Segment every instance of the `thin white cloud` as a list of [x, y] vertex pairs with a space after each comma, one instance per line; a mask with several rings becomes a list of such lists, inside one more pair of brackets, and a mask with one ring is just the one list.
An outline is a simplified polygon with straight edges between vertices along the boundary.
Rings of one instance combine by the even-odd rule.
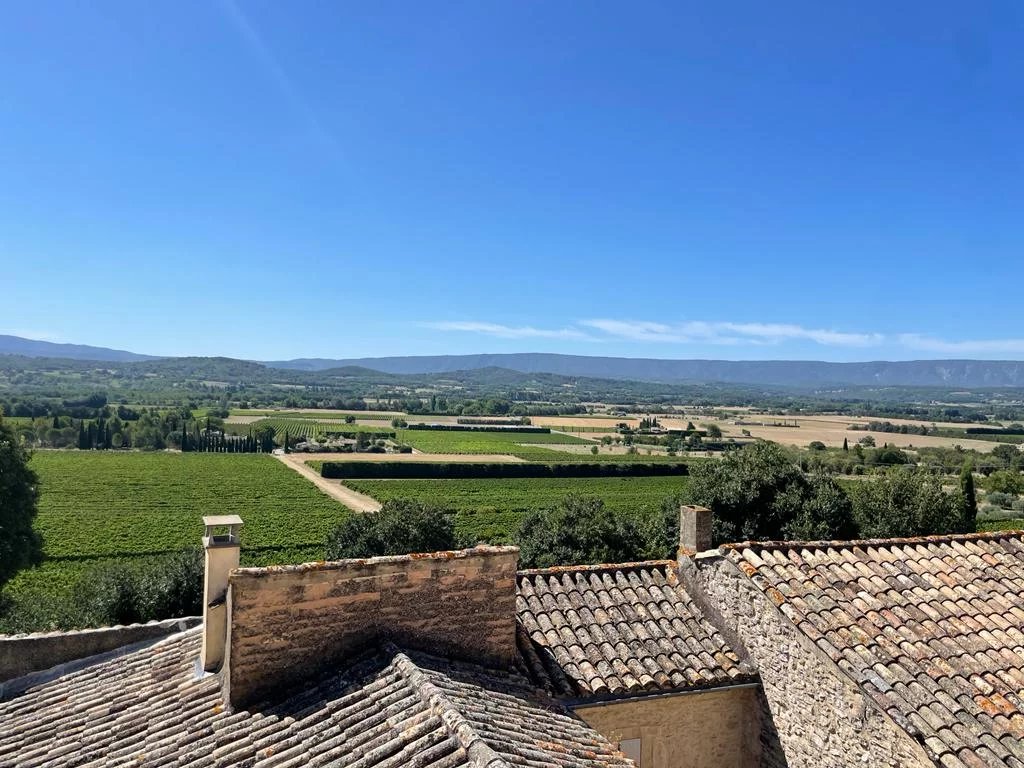
[[908, 348], [920, 351], [953, 355], [1004, 355], [1009, 356], [1024, 355], [1024, 338], [959, 340], [955, 341], [942, 339], [918, 333], [904, 333], [897, 336], [899, 343]]
[[549, 329], [543, 329], [530, 326], [511, 326], [487, 322], [465, 321], [441, 321], [422, 323], [424, 327], [445, 331], [471, 332], [506, 339], [546, 338], [553, 339], [588, 339], [588, 334], [573, 328]]
[[581, 320], [581, 325], [602, 331], [610, 336], [637, 341], [668, 343], [699, 343], [721, 345], [754, 344], [776, 344], [792, 340], [808, 340], [824, 346], [849, 346], [860, 347], [875, 346], [885, 341], [882, 334], [841, 332], [825, 329], [806, 328], [800, 325], [772, 323], [741, 323], [717, 321], [690, 321], [674, 324], [667, 324], [649, 321], [602, 319]]
[[420, 323], [435, 330], [474, 333], [504, 339], [557, 339], [595, 342], [623, 340], [643, 343], [672, 345], [685, 344], [724, 346], [773, 346], [796, 341], [808, 341], [824, 347], [865, 348], [886, 347], [891, 350], [898, 347], [921, 352], [951, 356], [968, 356], [1017, 358], [1024, 356], [1024, 338], [965, 340], [947, 340], [921, 333], [901, 333], [885, 334], [805, 327], [799, 324], [692, 320], [677, 323], [609, 318], [583, 319], [562, 328], [539, 328], [532, 326], [515, 326], [479, 321], [446, 321]]

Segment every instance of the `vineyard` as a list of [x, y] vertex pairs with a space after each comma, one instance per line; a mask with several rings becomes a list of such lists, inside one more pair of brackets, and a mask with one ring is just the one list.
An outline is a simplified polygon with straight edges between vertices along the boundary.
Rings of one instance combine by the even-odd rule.
[[246, 424], [236, 424], [226, 423], [223, 428], [227, 434], [246, 435], [268, 425], [273, 428], [279, 443], [286, 431], [291, 439], [315, 439], [320, 435], [328, 433], [350, 435], [358, 433], [366, 433], [373, 439], [386, 439], [394, 437], [395, 431], [375, 425], [362, 425], [346, 422], [342, 419], [330, 420], [321, 420], [290, 418], [265, 418]]
[[404, 416], [404, 414], [393, 412], [342, 410], [293, 411], [266, 409], [232, 409], [230, 413], [232, 417], [259, 416], [271, 418], [308, 419], [317, 420], [343, 420], [347, 416], [352, 416], [359, 420], [385, 421], [390, 423], [396, 416]]
[[512, 543], [521, 521], [527, 511], [555, 506], [569, 493], [600, 497], [611, 508], [637, 514], [658, 510], [664, 500], [680, 492], [688, 482], [686, 476], [662, 477], [592, 478], [522, 478], [493, 480], [461, 479], [433, 480], [345, 480], [344, 485], [383, 502], [392, 499], [416, 499], [430, 501], [457, 511], [456, 527], [476, 539], [496, 543]]
[[301, 562], [323, 558], [323, 543], [329, 530], [351, 512], [281, 463], [268, 456], [252, 454], [195, 454], [37, 451], [30, 462], [40, 479], [40, 500], [36, 527], [43, 537], [44, 562], [40, 567], [20, 573], [3, 591], [11, 600], [58, 600], [87, 568], [105, 559], [140, 557], [200, 545], [203, 515], [238, 514], [244, 519], [242, 564]]

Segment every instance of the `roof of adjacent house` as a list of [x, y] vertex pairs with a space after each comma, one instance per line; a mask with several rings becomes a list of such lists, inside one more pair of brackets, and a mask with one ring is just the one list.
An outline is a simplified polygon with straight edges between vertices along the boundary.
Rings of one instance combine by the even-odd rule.
[[751, 543], [724, 546], [724, 551], [787, 617], [908, 733], [920, 740], [931, 757], [945, 768], [984, 766], [1024, 766], [1024, 533], [998, 533], [847, 542]]
[[558, 695], [583, 698], [698, 689], [757, 680], [753, 669], [734, 652], [678, 582], [673, 560], [630, 564], [562, 567], [518, 572], [519, 649], [533, 680]]
[[196, 628], [140, 649], [34, 686], [0, 705], [0, 765], [32, 766], [75, 765], [219, 766], [240, 765], [278, 768], [332, 764], [371, 767], [418, 765], [422, 768], [455, 768], [459, 766], [561, 766], [577, 768], [632, 766], [611, 743], [514, 672], [502, 672], [423, 655], [407, 654], [387, 642], [340, 673], [263, 706], [232, 712], [223, 705], [219, 676], [196, 673], [202, 628]]

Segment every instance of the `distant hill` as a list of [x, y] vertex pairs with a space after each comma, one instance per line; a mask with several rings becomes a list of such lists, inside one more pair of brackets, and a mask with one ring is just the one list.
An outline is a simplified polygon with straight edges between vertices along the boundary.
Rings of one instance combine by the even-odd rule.
[[777, 387], [818, 388], [859, 386], [876, 387], [917, 387], [972, 388], [1024, 387], [1024, 362], [968, 360], [879, 361], [848, 363], [774, 360], [760, 361], [689, 360], [581, 356], [544, 353], [527, 353], [389, 357], [346, 359], [307, 358], [268, 362], [243, 361], [226, 358], [163, 358], [108, 348], [30, 340], [14, 336], [0, 335], [0, 355], [116, 362], [160, 361], [160, 370], [192, 375], [200, 371], [215, 371], [221, 378], [242, 379], [264, 366], [284, 372], [321, 374], [330, 377], [365, 377], [368, 373], [400, 375], [424, 375], [478, 372], [474, 378], [506, 380], [510, 372], [663, 384], [734, 384]]
[[0, 335], [0, 354], [53, 358], [118, 362], [130, 362], [160, 359], [154, 356], [139, 354], [128, 351], [85, 345], [57, 343], [35, 340], [9, 335]]
[[776, 360], [762, 361], [685, 360], [580, 356], [542, 353], [494, 354], [365, 358], [340, 360], [300, 359], [266, 363], [271, 367], [309, 371], [349, 366], [356, 366], [394, 374], [424, 374], [487, 368], [502, 368], [527, 373], [541, 373], [661, 383], [686, 382], [712, 382], [801, 387], [854, 386], [1024, 387], [1024, 361], [932, 360], [890, 362], [884, 361], [845, 363]]

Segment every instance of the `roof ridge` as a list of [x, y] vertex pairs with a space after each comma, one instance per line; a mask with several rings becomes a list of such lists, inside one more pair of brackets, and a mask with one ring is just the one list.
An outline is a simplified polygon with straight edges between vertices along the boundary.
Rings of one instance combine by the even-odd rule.
[[530, 569], [522, 569], [517, 571], [517, 577], [540, 575], [550, 575], [564, 573], [589, 572], [596, 572], [612, 570], [636, 570], [645, 568], [668, 567], [675, 567], [676, 561], [669, 559], [659, 559], [661, 560], [635, 561], [620, 563], [606, 563], [590, 565], [561, 565]]
[[432, 681], [406, 653], [390, 642], [385, 642], [384, 647], [398, 670], [425, 703], [434, 710], [450, 733], [459, 743], [465, 751], [470, 765], [482, 768], [514, 768], [511, 764], [495, 751], [484, 739], [451, 699]]
[[795, 541], [773, 540], [759, 541], [753, 540], [719, 545], [719, 552], [738, 552], [745, 549], [763, 550], [804, 548], [817, 549], [827, 548], [842, 549], [857, 547], [884, 547], [923, 544], [950, 543], [956, 541], [984, 541], [1008, 538], [1024, 538], [1024, 530], [1001, 530], [983, 532], [956, 534], [942, 534], [912, 537], [877, 538], [842, 540], [801, 540]]

